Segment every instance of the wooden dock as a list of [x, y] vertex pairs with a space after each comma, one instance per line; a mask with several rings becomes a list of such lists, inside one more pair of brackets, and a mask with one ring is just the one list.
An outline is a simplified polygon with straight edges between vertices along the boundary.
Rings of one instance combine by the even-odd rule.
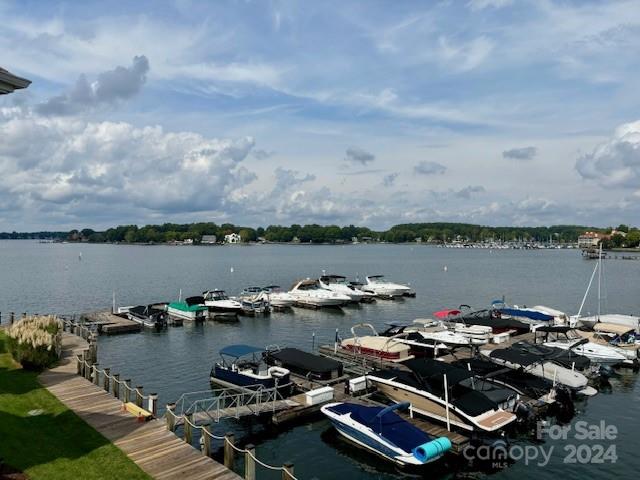
[[117, 399], [98, 386], [78, 375], [74, 356], [87, 348], [87, 343], [79, 337], [64, 332], [63, 339], [63, 357], [59, 366], [44, 372], [39, 377], [40, 382], [63, 403], [81, 418], [124, 452], [128, 457], [153, 478], [165, 480], [203, 479], [230, 480], [240, 480], [240, 476], [200, 452], [180, 439], [167, 429], [163, 421], [154, 419], [141, 424], [130, 414], [122, 411], [122, 402]]
[[96, 312], [86, 313], [81, 316], [85, 321], [98, 326], [98, 333], [109, 335], [114, 334], [140, 332], [143, 326], [139, 323], [120, 316], [107, 311]]

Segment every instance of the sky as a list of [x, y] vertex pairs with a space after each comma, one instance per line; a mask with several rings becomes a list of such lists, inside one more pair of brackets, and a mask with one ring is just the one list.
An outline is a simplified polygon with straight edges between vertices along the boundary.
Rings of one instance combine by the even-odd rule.
[[444, 221], [526, 226], [570, 224], [601, 226], [640, 225], [640, 11], [637, 1], [464, 0], [456, 1], [220, 1], [54, 2], [0, 0], [0, 66], [33, 82], [28, 89], [0, 97], [0, 231], [61, 230], [86, 227], [100, 229], [120, 224], [209, 221], [253, 226], [290, 223], [354, 224], [383, 229], [399, 223]]

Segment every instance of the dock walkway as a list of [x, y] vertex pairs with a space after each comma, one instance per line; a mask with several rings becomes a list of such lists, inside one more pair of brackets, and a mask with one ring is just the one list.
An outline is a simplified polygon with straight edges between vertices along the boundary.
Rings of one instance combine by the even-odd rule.
[[140, 423], [130, 414], [122, 411], [122, 402], [89, 381], [77, 375], [76, 368], [75, 355], [87, 348], [87, 344], [83, 339], [67, 333], [63, 333], [63, 358], [58, 366], [39, 375], [40, 382], [65, 405], [124, 452], [133, 461], [151, 477], [161, 480], [207, 479], [226, 480], [240, 480], [241, 477], [189, 445], [167, 430], [165, 423], [159, 420], [151, 420], [145, 423]]

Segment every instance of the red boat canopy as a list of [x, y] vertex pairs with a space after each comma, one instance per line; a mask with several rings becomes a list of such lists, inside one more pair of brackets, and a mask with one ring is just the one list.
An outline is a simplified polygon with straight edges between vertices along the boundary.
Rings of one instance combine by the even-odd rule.
[[450, 309], [446, 310], [443, 310], [435, 312], [434, 311], [434, 316], [437, 318], [442, 319], [446, 318], [450, 316], [456, 316], [462, 313], [460, 312], [462, 311], [455, 309]]

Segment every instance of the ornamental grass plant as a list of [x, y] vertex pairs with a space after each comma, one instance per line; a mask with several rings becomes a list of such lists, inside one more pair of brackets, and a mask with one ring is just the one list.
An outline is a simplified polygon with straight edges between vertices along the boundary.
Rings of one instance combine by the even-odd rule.
[[39, 371], [51, 366], [59, 359], [62, 347], [62, 323], [56, 316], [47, 315], [45, 316], [26, 316], [11, 326], [7, 331], [7, 337], [8, 349], [14, 359], [21, 364], [24, 369]]

